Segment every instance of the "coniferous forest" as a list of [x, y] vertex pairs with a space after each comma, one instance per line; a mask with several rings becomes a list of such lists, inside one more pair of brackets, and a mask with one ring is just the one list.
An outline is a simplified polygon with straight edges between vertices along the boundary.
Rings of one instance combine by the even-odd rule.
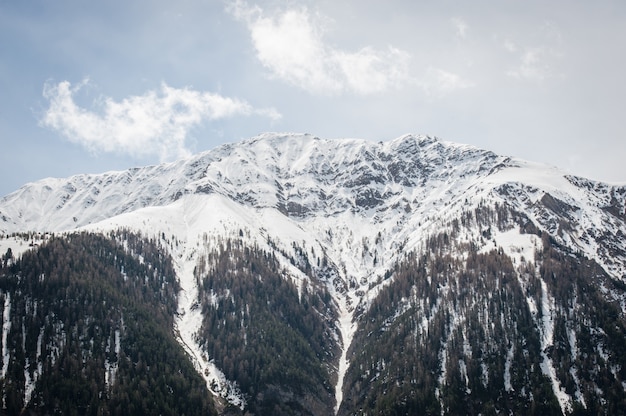
[[[199, 337], [206, 350], [229, 379], [237, 381], [243, 394], [248, 398], [248, 410], [255, 414], [333, 414], [335, 378], [334, 366], [338, 353], [334, 323], [336, 318], [330, 295], [322, 285], [314, 287], [304, 284], [300, 287], [291, 279], [285, 278], [286, 274], [274, 255], [264, 252], [257, 247], [248, 247], [240, 239], [226, 239], [207, 244], [207, 255], [202, 259], [195, 272], [201, 289], [201, 305], [204, 319]], [[304, 271], [309, 270], [305, 262], [301, 262]]]
[[[0, 304], [2, 320], [0, 396], [5, 414], [114, 415], [192, 415], [197, 414], [268, 415], [325, 415], [334, 413], [341, 338], [337, 329], [338, 307], [328, 290], [334, 267], [322, 256], [314, 260], [296, 243], [288, 252], [268, 240], [269, 251], [247, 243], [242, 235], [206, 237], [194, 271], [202, 320], [196, 339], [203, 351], [235, 386], [246, 401], [242, 409], [212, 395], [177, 338], [174, 325], [180, 289], [172, 259], [161, 244], [171, 244], [164, 236], [157, 241], [123, 230], [104, 235], [81, 233], [54, 236], [16, 259], [9, 250], [0, 261]], [[541, 240], [532, 259], [513, 259], [500, 249], [478, 250], [473, 243], [458, 243], [459, 227], [452, 223], [448, 230], [427, 239], [422, 251], [407, 252], [382, 278], [386, 282], [367, 305], [357, 305], [355, 317], [358, 326], [347, 355], [350, 365], [345, 376], [339, 415], [470, 414], [560, 415], [563, 407], [555, 390], [574, 398], [566, 413], [591, 415], [624, 414], [626, 407], [626, 324], [620, 311], [620, 300], [606, 295], [625, 292], [623, 285], [607, 276], [598, 264], [557, 244], [550, 236], [531, 227], [523, 230]], [[488, 240], [495, 227], [508, 228], [513, 220], [523, 224], [525, 219], [507, 217], [512, 213], [482, 209], [473, 213], [473, 221], [492, 216], [483, 234]]]
[[139, 415], [154, 414], [185, 415], [216, 414], [212, 399], [208, 396], [204, 382], [174, 338], [172, 324], [177, 305], [176, 300], [178, 286], [170, 258], [154, 243], [131, 233], [119, 232], [104, 236], [84, 233], [52, 238], [40, 247], [27, 252], [14, 262], [9, 261], [0, 271], [0, 301], [4, 305], [2, 349], [2, 378], [0, 388], [2, 406], [8, 414], [107, 415]]

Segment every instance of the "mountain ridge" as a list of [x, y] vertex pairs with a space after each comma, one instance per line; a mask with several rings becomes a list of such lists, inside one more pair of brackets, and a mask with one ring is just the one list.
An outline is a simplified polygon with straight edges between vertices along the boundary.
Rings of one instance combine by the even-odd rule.
[[[178, 336], [210, 390], [243, 410], [246, 406], [245, 395], [210, 358], [197, 339], [205, 318], [197, 303], [203, 291], [196, 269], [205, 257], [212, 257], [212, 238], [242, 239], [246, 244], [276, 255], [277, 264], [301, 292], [309, 285], [323, 287], [329, 292], [334, 312], [323, 315], [333, 323], [340, 356], [329, 365], [329, 377], [334, 380], [335, 412], [341, 412], [345, 392], [350, 394], [349, 403], [353, 403], [360, 388], [354, 383], [355, 337], [363, 342], [364, 317], [395, 284], [394, 272], [410, 253], [429, 253], [434, 246], [449, 263], [468, 262], [475, 256], [504, 256], [514, 263], [508, 269], [523, 292], [516, 292], [541, 338], [537, 360], [564, 414], [570, 412], [576, 404], [587, 406], [587, 401], [561, 386], [565, 383], [550, 352], [554, 347], [554, 318], [537, 317], [557, 314], [555, 292], [546, 277], [525, 277], [534, 262], [538, 271], [543, 261], [537, 254], [556, 246], [573, 257], [582, 256], [599, 265], [607, 277], [595, 279], [608, 301], [620, 305], [622, 320], [625, 313], [626, 293], [612, 286], [626, 283], [626, 185], [610, 185], [567, 175], [557, 169], [426, 136], [406, 135], [390, 141], [375, 143], [358, 139], [322, 139], [308, 134], [268, 133], [233, 144], [228, 144], [176, 162], [96, 175], [77, 175], [67, 179], [44, 180], [26, 186], [0, 200], [0, 230], [6, 234], [25, 230], [58, 232], [76, 229], [104, 232], [124, 228], [167, 240], [181, 287], [175, 324]], [[434, 309], [423, 309], [418, 328], [429, 328], [436, 323], [435, 315], [445, 311], [462, 323], [470, 319], [445, 301]], [[448, 372], [443, 358], [431, 398], [443, 410]], [[388, 328], [409, 311], [423, 308], [406, 300], [381, 325]], [[453, 345], [445, 341], [435, 356], [446, 357]], [[442, 281], [438, 296], [449, 297], [450, 283]], [[444, 338], [453, 337], [460, 323], [445, 327]], [[543, 295], [520, 294], [536, 286]], [[513, 384], [504, 377], [505, 392]], [[569, 339], [574, 353], [577, 337]]]
[[[96, 202], [113, 198], [109, 195], [100, 193], [113, 185], [120, 187], [139, 184], [148, 187], [139, 192], [135, 189], [121, 193], [135, 198], [122, 198], [123, 205], [106, 213], [110, 216], [151, 205], [163, 205], [186, 193], [208, 192], [214, 187], [236, 197], [237, 190], [219, 184], [223, 174], [227, 181], [232, 177], [238, 178], [238, 185], [251, 182], [257, 184], [259, 174], [282, 176], [305, 173], [292, 171], [299, 166], [296, 162], [315, 157], [318, 162], [317, 166], [309, 166], [309, 173], [319, 178], [323, 185], [329, 185], [331, 180], [344, 179], [348, 187], [358, 186], [360, 181], [368, 181], [357, 171], [341, 175], [339, 170], [344, 167], [338, 157], [351, 157], [355, 161], [358, 157], [371, 158], [382, 157], [387, 159], [396, 153], [409, 151], [427, 164], [416, 163], [416, 158], [412, 158], [413, 166], [401, 166], [393, 163], [385, 178], [377, 177], [378, 181], [391, 179], [398, 183], [401, 179], [409, 186], [408, 178], [393, 177], [412, 167], [433, 170], [433, 165], [442, 162], [440, 151], [444, 146], [461, 151], [480, 152], [495, 158], [492, 153], [468, 146], [446, 144], [432, 137], [406, 135], [392, 141], [378, 144], [358, 139], [340, 139], [324, 140], [311, 135], [275, 134], [268, 133], [234, 144], [226, 144], [186, 159], [164, 164], [98, 174], [75, 175], [68, 178], [49, 178], [29, 184], [2, 198], [2, 206], [5, 211], [12, 201], [22, 200], [33, 201], [44, 198], [46, 202], [39, 210], [68, 211], [69, 207], [87, 209]], [[13, 221], [13, 227], [19, 229], [34, 223], [42, 230], [73, 228], [93, 222], [98, 218], [78, 219], [74, 223], [62, 222], [37, 223], [42, 212], [28, 213], [27, 207], [19, 207], [13, 212], [3, 212], [4, 232], [11, 231], [6, 224]], [[226, 166], [220, 163], [224, 158], [232, 159], [236, 157], [245, 164], [256, 160], [257, 171], [253, 172], [257, 177], [233, 175], [231, 170], [238, 170], [241, 166]], [[417, 152], [427, 146], [439, 146], [429, 160]], [[276, 172], [262, 172], [257, 168], [264, 165], [272, 166]], [[80, 187], [88, 189], [90, 193], [75, 194]], [[249, 147], [261, 152], [255, 155], [245, 150]], [[361, 163], [360, 169], [364, 170], [370, 167]], [[278, 153], [267, 152], [273, 147]], [[346, 149], [352, 149], [352, 153], [346, 154]], [[335, 165], [335, 171], [328, 170]], [[24, 223], [18, 224], [23, 217]]]
[[[524, 162], [496, 155], [470, 146], [451, 144], [426, 136], [404, 136], [389, 142], [376, 144], [358, 139], [325, 140], [309, 135], [265, 134], [236, 144], [228, 144], [188, 159], [167, 164], [100, 175], [75, 176], [64, 182], [58, 179], [56, 191], [45, 180], [5, 197], [0, 204], [0, 219], [4, 219], [4, 231], [23, 230], [34, 224], [34, 230], [59, 231], [93, 224], [146, 208], [173, 206], [179, 198], [191, 195], [220, 195], [252, 210], [274, 209], [294, 221], [296, 226], [317, 228], [317, 239], [328, 244], [323, 228], [341, 230], [344, 238], [350, 238], [351, 222], [367, 231], [361, 238], [375, 239], [378, 233], [398, 235], [379, 257], [389, 258], [402, 242], [416, 240], [410, 236], [426, 232], [435, 225], [434, 218], [447, 215], [454, 216], [466, 201], [489, 197], [494, 185], [518, 181], [516, 169], [533, 173], [533, 169], [524, 169]], [[510, 177], [489, 182], [500, 170], [511, 172]], [[11, 207], [11, 199], [20, 201], [24, 204]], [[316, 221], [315, 216], [329, 219], [330, 223]]]

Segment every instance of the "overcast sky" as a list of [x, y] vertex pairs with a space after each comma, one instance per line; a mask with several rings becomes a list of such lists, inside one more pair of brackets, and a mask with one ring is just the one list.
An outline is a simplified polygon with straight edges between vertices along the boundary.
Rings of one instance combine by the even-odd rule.
[[422, 1], [327, 0], [313, 1], [166, 1], [0, 0], [0, 195], [5, 195], [28, 182], [51, 176], [63, 177], [79, 173], [96, 173], [167, 161], [269, 131], [307, 132], [325, 138], [355, 137], [384, 142], [407, 133], [435, 135], [445, 140], [475, 145], [498, 153], [555, 165], [574, 174], [598, 180], [626, 183], [626, 1], [620, 0], [578, 1], [574, 0]]

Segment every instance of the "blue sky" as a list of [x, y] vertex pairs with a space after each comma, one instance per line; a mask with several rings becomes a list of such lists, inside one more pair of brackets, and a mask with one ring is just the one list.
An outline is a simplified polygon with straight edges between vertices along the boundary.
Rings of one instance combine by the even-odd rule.
[[626, 182], [626, 140], [624, 134], [626, 107], [626, 2], [620, 1], [398, 1], [351, 0], [343, 1], [113, 1], [44, 0], [18, 1], [0, 0], [0, 195], [8, 194], [23, 184], [46, 177], [63, 177], [80, 173], [96, 173], [167, 161], [269, 131], [308, 132], [324, 138], [357, 137], [376, 141], [393, 139], [406, 133], [435, 135], [445, 140], [471, 144], [506, 155], [552, 164], [577, 175], [612, 182]]

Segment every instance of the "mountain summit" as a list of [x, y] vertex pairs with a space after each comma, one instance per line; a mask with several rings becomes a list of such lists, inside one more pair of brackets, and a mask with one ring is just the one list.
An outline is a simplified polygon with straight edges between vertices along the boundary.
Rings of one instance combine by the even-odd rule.
[[[266, 134], [233, 144], [227, 144], [210, 151], [172, 163], [94, 175], [79, 175], [64, 179], [48, 179], [28, 184], [0, 200], [0, 232], [39, 231], [66, 231], [143, 213], [147, 210], [188, 207], [193, 200], [195, 207], [218, 199], [259, 216], [272, 212], [307, 232], [317, 229], [315, 240], [325, 242], [324, 232], [342, 224], [371, 238], [379, 233], [394, 237], [393, 250], [399, 242], [419, 243], [417, 236], [427, 234], [443, 220], [453, 218], [472, 206], [498, 203], [524, 213], [538, 228], [551, 234], [558, 241], [599, 260], [614, 277], [623, 279], [626, 272], [623, 253], [619, 254], [625, 213], [626, 186], [613, 186], [564, 174], [555, 168], [502, 156], [470, 146], [446, 142], [433, 137], [407, 135], [391, 141], [376, 143], [355, 139], [324, 140], [307, 134]], [[257, 228], [256, 218], [239, 218], [250, 227]], [[381, 253], [381, 259], [392, 259], [391, 253]]]
[[[48, 179], [28, 184], [0, 200], [0, 233], [86, 231], [100, 235], [129, 230], [159, 242], [163, 255], [171, 256], [178, 284], [177, 307], [171, 330], [210, 390], [228, 411], [320, 414], [391, 413], [458, 414], [511, 412], [533, 414], [605, 413], [622, 405], [626, 390], [626, 244], [626, 186], [614, 186], [564, 174], [557, 169], [426, 136], [405, 136], [380, 144], [358, 139], [326, 140], [306, 134], [271, 134], [225, 145], [178, 162], [95, 175], [79, 175], [64, 179]], [[5, 296], [6, 321], [15, 295]]]
[[144, 207], [168, 205], [184, 195], [216, 193], [256, 208], [278, 208], [291, 214], [301, 209], [300, 215], [326, 215], [348, 211], [356, 212], [391, 204], [410, 196], [402, 192], [405, 188], [420, 189], [432, 182], [472, 174], [483, 174], [509, 160], [478, 149], [446, 143], [430, 137], [405, 136], [390, 142], [376, 144], [362, 140], [324, 140], [308, 135], [293, 135], [265, 134], [236, 144], [228, 144], [190, 158], [173, 163], [95, 175], [79, 175], [66, 179], [48, 179], [27, 185], [2, 200], [4, 230], [23, 229], [60, 230], [74, 228]]

